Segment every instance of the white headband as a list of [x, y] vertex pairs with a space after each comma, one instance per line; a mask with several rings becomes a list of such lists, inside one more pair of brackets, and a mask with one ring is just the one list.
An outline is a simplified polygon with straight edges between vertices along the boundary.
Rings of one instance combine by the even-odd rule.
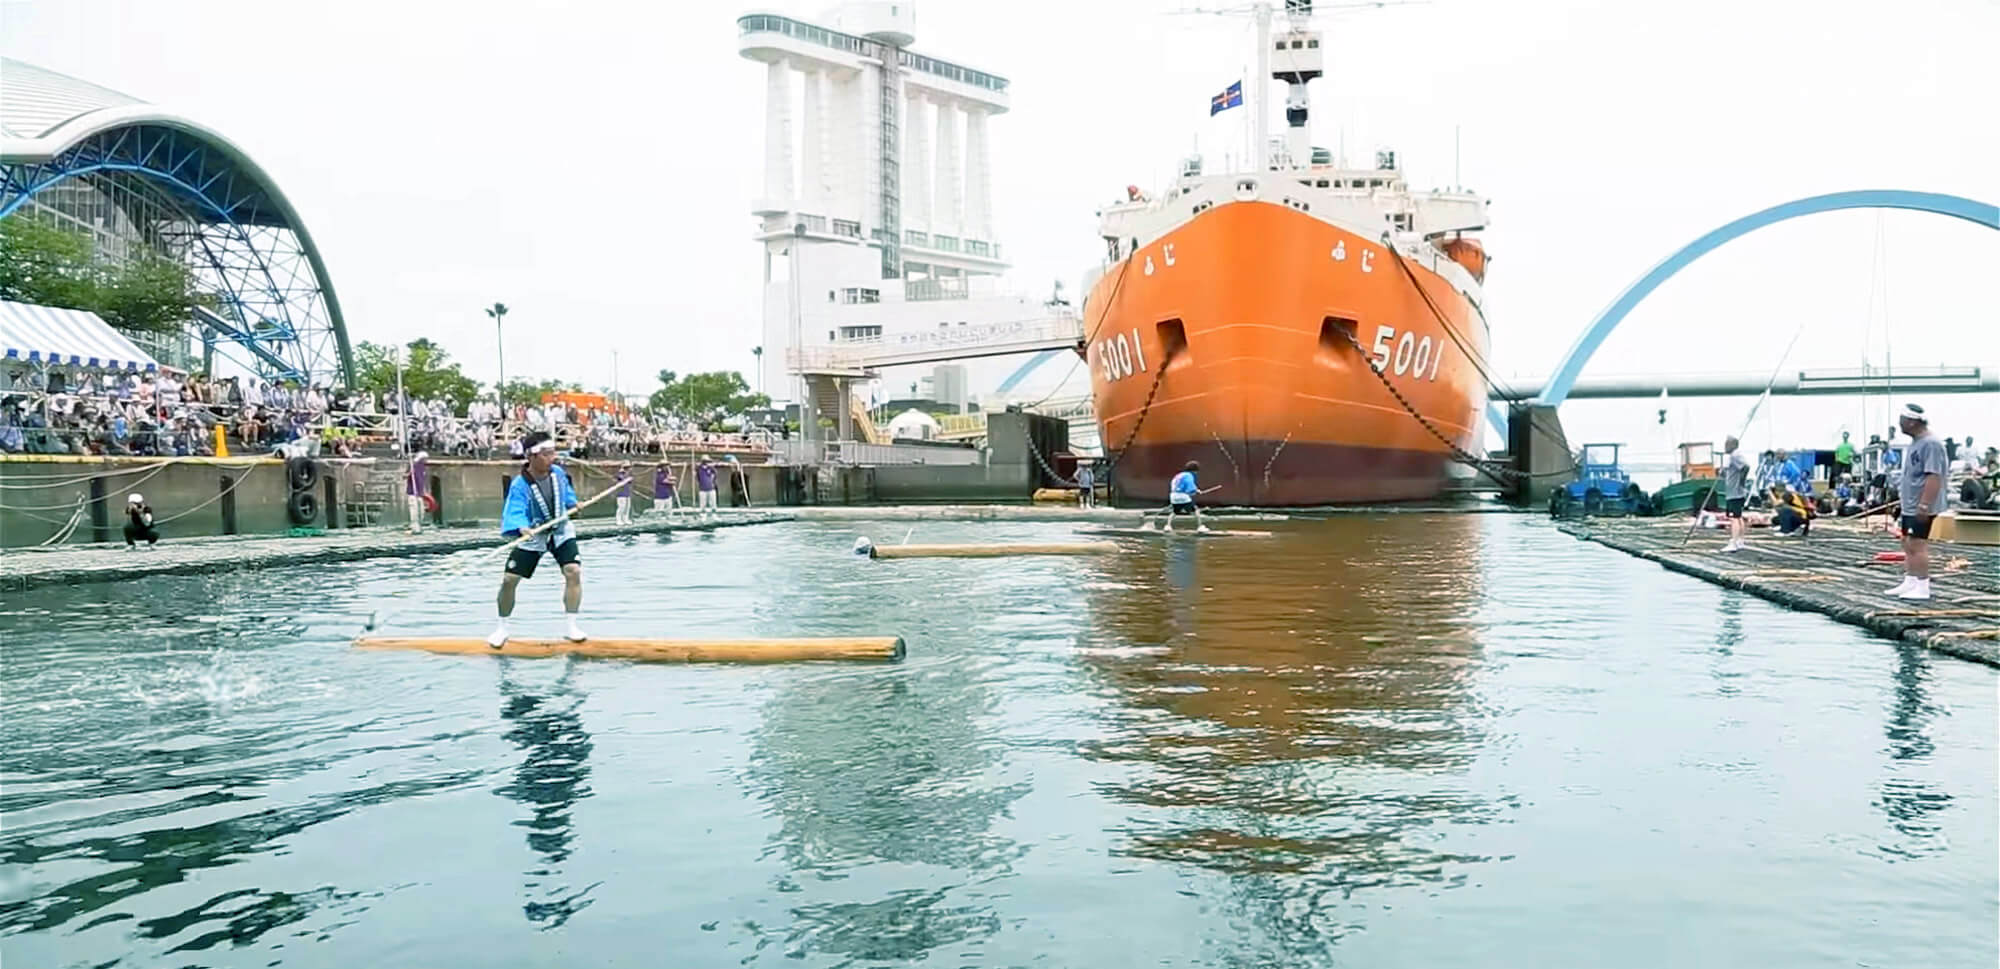
[[547, 451], [551, 452], [556, 450], [556, 446], [553, 440], [545, 440], [529, 448], [528, 453], [535, 453]]
[[1913, 404], [1906, 404], [1901, 416], [1905, 419], [1927, 424], [1928, 420], [1924, 411], [1919, 405]]

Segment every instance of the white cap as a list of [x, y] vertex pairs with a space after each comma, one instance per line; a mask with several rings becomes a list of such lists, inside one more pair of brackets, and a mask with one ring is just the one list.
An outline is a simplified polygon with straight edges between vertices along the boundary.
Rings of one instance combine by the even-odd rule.
[[143, 498], [141, 494], [137, 493], [133, 493], [128, 496], [128, 504], [143, 504]]

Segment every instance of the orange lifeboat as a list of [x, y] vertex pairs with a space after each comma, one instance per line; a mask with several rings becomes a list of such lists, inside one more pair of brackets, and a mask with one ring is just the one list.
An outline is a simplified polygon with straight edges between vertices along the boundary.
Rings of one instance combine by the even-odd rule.
[[1488, 257], [1478, 240], [1460, 236], [1439, 242], [1439, 247], [1450, 259], [1463, 267], [1478, 281], [1483, 283]]

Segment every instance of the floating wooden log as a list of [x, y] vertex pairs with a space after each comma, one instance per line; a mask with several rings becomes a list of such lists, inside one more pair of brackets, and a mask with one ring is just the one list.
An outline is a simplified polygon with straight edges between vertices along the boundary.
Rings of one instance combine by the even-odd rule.
[[878, 559], [929, 558], [933, 557], [988, 558], [1039, 555], [1082, 555], [1114, 553], [1118, 547], [1110, 542], [1088, 541], [1060, 543], [999, 543], [954, 545], [932, 544], [911, 544], [887, 546], [870, 546], [869, 556]]
[[905, 645], [901, 637], [807, 638], [723, 640], [639, 638], [592, 638], [578, 643], [562, 639], [511, 638], [496, 650], [479, 638], [366, 636], [354, 640], [357, 648], [379, 650], [411, 650], [450, 654], [542, 658], [565, 655], [650, 662], [768, 663], [825, 660], [894, 662], [904, 657]]
[[1100, 528], [1079, 528], [1077, 534], [1109, 537], [1172, 538], [1179, 537], [1209, 539], [1216, 538], [1269, 538], [1274, 534], [1266, 531], [1211, 530], [1199, 533], [1191, 527], [1171, 529], [1105, 527]]

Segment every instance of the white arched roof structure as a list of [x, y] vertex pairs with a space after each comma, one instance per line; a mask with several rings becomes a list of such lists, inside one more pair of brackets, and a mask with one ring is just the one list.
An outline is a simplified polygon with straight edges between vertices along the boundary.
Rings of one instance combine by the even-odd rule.
[[321, 256], [301, 218], [273, 181], [243, 150], [216, 131], [186, 117], [92, 83], [9, 58], [0, 58], [0, 220], [10, 216], [44, 190], [71, 179], [82, 179], [118, 198], [145, 198], [171, 217], [176, 243], [204, 289], [214, 292], [220, 304], [215, 314], [202, 314], [203, 325], [215, 335], [241, 346], [254, 360], [250, 365], [270, 375], [341, 381], [353, 377], [352, 354], [339, 304]]

